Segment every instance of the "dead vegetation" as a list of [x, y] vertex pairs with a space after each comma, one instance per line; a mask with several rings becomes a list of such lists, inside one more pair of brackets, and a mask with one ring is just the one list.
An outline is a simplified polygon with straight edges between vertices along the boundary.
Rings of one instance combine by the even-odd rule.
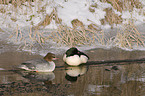
[[38, 29], [38, 27], [43, 25], [45, 27], [47, 25], [49, 25], [52, 20], [54, 20], [58, 26], [57, 30], [51, 33], [53, 34], [47, 37], [58, 43], [64, 45], [70, 46], [73, 47], [71, 46], [82, 45], [90, 45], [95, 43], [96, 41], [100, 43], [100, 44], [104, 44], [104, 34], [101, 29], [97, 25], [92, 23], [93, 24], [88, 25], [88, 28], [86, 28], [86, 27], [80, 20], [76, 19], [72, 20], [71, 23], [73, 27], [73, 28], [67, 26], [62, 24], [62, 20], [58, 17], [56, 7], [51, 13], [50, 15], [47, 15], [45, 19], [43, 20], [45, 21], [40, 22], [37, 27]]
[[134, 45], [140, 46], [144, 46], [144, 43], [145, 39], [143, 35], [141, 35], [141, 34], [136, 27], [130, 20], [127, 24], [123, 24], [121, 28], [120, 27], [120, 31], [118, 31], [116, 36], [115, 37], [114, 41], [113, 39], [114, 44], [122, 48], [127, 48], [132, 49]]
[[6, 5], [11, 4], [15, 6], [15, 7], [18, 6], [23, 5], [23, 3], [28, 2], [30, 5], [30, 3], [36, 1], [34, 0], [0, 0], [0, 4], [5, 4]]
[[[67, 26], [64, 24], [62, 24], [62, 19], [60, 18], [59, 17], [57, 13], [57, 8], [53, 8], [53, 10], [50, 14], [46, 14], [44, 17], [44, 20], [39, 23], [35, 26], [33, 26], [29, 29], [30, 31], [27, 33], [25, 34], [28, 34], [29, 40], [26, 40], [26, 36], [25, 38], [23, 31], [22, 33], [20, 27], [17, 27], [15, 32], [12, 33], [10, 37], [10, 38], [15, 37], [17, 42], [19, 41], [24, 42], [24, 46], [29, 46], [33, 47], [33, 43], [36, 42], [41, 45], [47, 41], [52, 40], [60, 44], [68, 46], [74, 46], [89, 45], [97, 43], [104, 45], [105, 43], [104, 33], [99, 26], [94, 23], [92, 23], [89, 25], [84, 25], [83, 22], [78, 19], [73, 19], [71, 22], [71, 23], [73, 27], [72, 28]], [[103, 10], [107, 13], [106, 14], [105, 18], [101, 20], [101, 24], [103, 25], [108, 24], [112, 26], [112, 29], [114, 24], [122, 24], [122, 26], [121, 29], [113, 39], [111, 37], [111, 42], [120, 47], [127, 48], [131, 48], [135, 45], [142, 46], [144, 46], [144, 37], [139, 33], [137, 28], [136, 27], [133, 23], [134, 22], [130, 22], [126, 24], [123, 24], [121, 23], [123, 22], [122, 15], [120, 15], [116, 14], [114, 10], [116, 10], [120, 12], [128, 10], [131, 12], [135, 8], [141, 9], [143, 6], [139, 0], [99, 0], [102, 2], [111, 4], [113, 8], [107, 8]], [[27, 6], [30, 8], [34, 6], [30, 3], [37, 1], [35, 0], [1, 0], [0, 3], [0, 4], [4, 4], [6, 5], [11, 4], [16, 8], [21, 6], [22, 5]], [[54, 20], [58, 28], [55, 30], [50, 34], [46, 36], [44, 36], [42, 32], [39, 32], [40, 25], [41, 26], [44, 28], [52, 22]], [[90, 12], [94, 13], [96, 8], [99, 6], [95, 3], [95, 4], [90, 5], [89, 10]], [[46, 11], [45, 9], [46, 5], [38, 10], [38, 13]], [[4, 7], [0, 9], [1, 14], [2, 13], [4, 13], [7, 11]], [[18, 21], [14, 18], [11, 18], [11, 20], [15, 22]], [[33, 18], [33, 15], [32, 14], [29, 21]], [[28, 2], [28, 5], [24, 5], [25, 2]], [[32, 31], [32, 28], [33, 29], [35, 30]]]
[[43, 33], [38, 31], [37, 29], [32, 31], [32, 28], [26, 29], [28, 30], [26, 34], [26, 31], [25, 33], [21, 31], [20, 27], [18, 25], [16, 29], [16, 30], [12, 32], [12, 33], [9, 37], [10, 39], [13, 38], [16, 40], [14, 42], [18, 43], [16, 42], [23, 42], [19, 44], [19, 48], [21, 48], [19, 49], [27, 47], [27, 49], [32, 50], [30, 49], [34, 47], [34, 43], [38, 42], [37, 43], [42, 47], [42, 44], [45, 43], [46, 39], [47, 39], [43, 34]]
[[54, 20], [56, 24], [61, 24], [62, 20], [62, 19], [58, 17], [57, 11], [55, 7], [52, 12], [50, 13], [52, 14], [48, 14], [46, 15], [44, 20], [42, 21], [36, 26], [34, 27], [38, 27], [37, 28], [41, 26], [45, 27], [45, 26], [49, 25], [52, 21], [53, 20]]
[[130, 10], [128, 11], [133, 11], [133, 8], [136, 8], [141, 9], [143, 6], [140, 1], [141, 0], [99, 0], [102, 2], [108, 3], [112, 5], [114, 9], [115, 9], [120, 12]]
[[[110, 27], [113, 28], [113, 24], [121, 24], [123, 20], [122, 17], [122, 15], [115, 14], [115, 10], [116, 10], [121, 13], [124, 11], [127, 11], [132, 12], [134, 8], [140, 9], [140, 12], [138, 13], [142, 13], [143, 10], [143, 16], [145, 12], [144, 12], [142, 3], [141, 4], [140, 0], [99, 0], [102, 2], [111, 4], [113, 8], [107, 8], [103, 10], [107, 13], [106, 14], [105, 18], [100, 20], [102, 25], [108, 24], [112, 26]], [[90, 12], [94, 13], [92, 12], [96, 11], [93, 9], [98, 7], [96, 6], [98, 5], [94, 4], [89, 6], [91, 7], [89, 8]]]
[[101, 43], [99, 44], [104, 44], [104, 32], [103, 34], [102, 30], [100, 30], [98, 31], [95, 25], [96, 24], [91, 24], [90, 27], [86, 28], [85, 27], [82, 22], [77, 19], [76, 19], [72, 21], [73, 28], [67, 26], [61, 25], [57, 27], [59, 28], [55, 31], [51, 33], [53, 34], [49, 37], [52, 39], [56, 42], [60, 44], [69, 46], [73, 47], [71, 46], [82, 45], [90, 45], [95, 43], [96, 42]]
[[113, 24], [117, 24], [115, 25], [120, 24], [121, 24], [123, 20], [121, 16], [123, 15], [114, 14], [116, 13], [111, 9], [113, 8], [107, 8], [104, 10], [106, 13], [106, 14], [105, 18], [101, 20], [101, 24], [104, 25], [108, 23], [109, 23], [109, 26], [110, 24], [113, 29]]

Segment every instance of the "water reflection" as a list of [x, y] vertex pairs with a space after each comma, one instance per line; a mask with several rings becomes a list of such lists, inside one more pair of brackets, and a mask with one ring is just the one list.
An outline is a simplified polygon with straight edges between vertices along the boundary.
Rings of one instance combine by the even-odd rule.
[[[102, 66], [101, 68], [98, 66], [94, 66], [89, 69], [94, 70], [95, 70], [96, 67], [96, 72], [95, 74], [93, 70], [91, 73], [92, 75], [90, 76], [96, 76], [91, 79], [88, 78], [89, 81], [96, 81], [96, 82], [89, 83], [87, 87], [88, 93], [86, 94], [90, 95], [94, 94], [104, 96], [137, 96], [144, 96], [145, 89], [144, 82], [145, 82], [143, 78], [144, 78], [145, 74], [145, 64], [141, 64], [131, 63], [133, 64], [120, 65], [116, 65], [114, 70], [113, 66]], [[117, 67], [117, 71], [116, 69]]]
[[77, 81], [77, 78], [81, 76], [82, 75], [83, 75], [87, 72], [88, 68], [87, 66], [83, 65], [79, 66], [75, 66], [71, 67], [72, 66], [66, 66], [66, 69], [65, 67], [66, 74], [65, 78], [69, 81], [73, 82]]
[[51, 81], [55, 78], [55, 74], [52, 72], [36, 72], [22, 71], [17, 71], [17, 73], [21, 75], [23, 77], [30, 80], [32, 82], [40, 82]]

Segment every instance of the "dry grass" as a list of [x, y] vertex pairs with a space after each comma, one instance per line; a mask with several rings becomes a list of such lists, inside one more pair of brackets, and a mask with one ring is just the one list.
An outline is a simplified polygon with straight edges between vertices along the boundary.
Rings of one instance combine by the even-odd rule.
[[18, 6], [23, 5], [23, 3], [28, 2], [30, 5], [30, 3], [36, 1], [34, 0], [0, 0], [0, 4], [5, 4], [6, 5], [11, 4], [15, 6], [15, 7]]
[[110, 3], [113, 7], [115, 9], [118, 11], [121, 11], [119, 12], [130, 10], [128, 11], [133, 11], [133, 8], [136, 8], [141, 9], [143, 6], [140, 1], [141, 0], [100, 0], [101, 2]]
[[[105, 43], [104, 32], [94, 23], [91, 24], [86, 27], [80, 20], [76, 19], [72, 20], [72, 24], [73, 28], [67, 26], [63, 24], [62, 25], [62, 20], [58, 17], [57, 10], [57, 8], [54, 8], [52, 12], [49, 14], [45, 15], [45, 17], [43, 21], [42, 21], [37, 25], [30, 28], [28, 33], [24, 33], [28, 35], [26, 37], [23, 32], [22, 33], [20, 27], [17, 27], [15, 33], [14, 31], [10, 37], [10, 38], [14, 37], [16, 38], [15, 42], [22, 42], [26, 43], [22, 46], [28, 46], [33, 47], [33, 43], [37, 42], [38, 44], [42, 46], [42, 44], [46, 42], [47, 40], [49, 41], [50, 39], [60, 44], [66, 45], [67, 46], [86, 45], [90, 45], [96, 43], [98, 43], [104, 45]], [[123, 20], [121, 16], [123, 15], [121, 15], [115, 14], [114, 9], [120, 12], [128, 10], [131, 12], [135, 8], [141, 9], [143, 5], [141, 3], [139, 0], [100, 0], [101, 2], [110, 3], [113, 7], [115, 9], [108, 8], [105, 9], [106, 14], [105, 18], [101, 20], [102, 25], [106, 24], [107, 23], [113, 27], [113, 24], [121, 24]], [[127, 24], [122, 25], [122, 29], [118, 32], [115, 38], [116, 39], [111, 39], [116, 46], [127, 48], [131, 48], [135, 45], [139, 45], [144, 46], [144, 40], [143, 36], [139, 33], [137, 29], [133, 23], [130, 22]], [[11, 4], [17, 9], [13, 11], [17, 11], [21, 5], [27, 6], [27, 8], [33, 9], [31, 8], [35, 6], [30, 4], [33, 2], [40, 2], [41, 4], [41, 0], [40, 1], [32, 0], [0, 0], [0, 4], [4, 4], [6, 5]], [[58, 27], [56, 31], [52, 32], [51, 35], [44, 37], [43, 33], [39, 32], [40, 25], [44, 27], [48, 25], [53, 21], [51, 20], [54, 20]], [[95, 3], [89, 7], [90, 12], [94, 13], [96, 8], [99, 6]], [[44, 7], [38, 9], [38, 15], [40, 11], [41, 12], [46, 11], [44, 8], [50, 4], [43, 6]], [[1, 8], [0, 11], [1, 13], [5, 13], [7, 10], [7, 8]], [[12, 18], [10, 19], [14, 22], [16, 22], [16, 18]], [[33, 15], [32, 15], [28, 21], [30, 21], [31, 20]], [[26, 1], [27, 3], [28, 1], [27, 5], [24, 5]], [[32, 31], [33, 27], [36, 30]]]
[[113, 41], [115, 44], [116, 45], [123, 48], [128, 48], [132, 49], [134, 45], [140, 46], [144, 46], [144, 42], [145, 40], [144, 36], [141, 35], [141, 34], [136, 27], [130, 20], [127, 24], [122, 25], [122, 28], [121, 29], [117, 34], [114, 40]]
[[104, 10], [106, 13], [106, 14], [105, 18], [101, 20], [101, 24], [103, 25], [109, 23], [109, 26], [110, 24], [113, 29], [113, 24], [117, 24], [115, 25], [120, 24], [121, 24], [123, 20], [121, 16], [123, 15], [119, 15], [115, 14], [115, 12], [111, 9], [113, 8], [107, 8]]
[[55, 7], [52, 12], [51, 11], [50, 15], [48, 14], [46, 15], [44, 20], [40, 22], [36, 27], [35, 25], [35, 28], [39, 28], [41, 26], [45, 27], [45, 26], [49, 25], [52, 21], [53, 19], [56, 23], [57, 24], [61, 24], [62, 20], [62, 19], [58, 17], [57, 10]]
[[33, 31], [32, 32], [32, 28], [28, 29], [29, 30], [27, 34], [25, 31], [25, 33], [21, 31], [21, 30], [18, 25], [16, 29], [9, 37], [9, 38], [13, 38], [16, 40], [13, 42], [22, 42], [19, 47], [20, 48], [22, 48], [29, 47], [27, 48], [31, 50], [32, 46], [33, 47], [35, 46], [33, 44], [37, 42], [42, 48], [42, 43], [45, 43], [46, 39], [47, 38], [43, 36], [43, 33], [39, 32], [37, 29]]
[[73, 28], [66, 26], [61, 25], [59, 26], [57, 31], [52, 32], [52, 35], [49, 37], [52, 39], [56, 42], [60, 44], [66, 45], [69, 46], [73, 47], [71, 46], [82, 45], [89, 45], [93, 44], [97, 41], [102, 44], [104, 44], [104, 33], [102, 31], [98, 31], [98, 32], [94, 30], [83, 27], [80, 27], [80, 29], [75, 28], [77, 27]]
[[122, 15], [115, 14], [114, 9], [120, 12], [121, 14], [123, 10], [124, 11], [128, 11], [131, 12], [133, 11], [133, 7], [134, 8], [140, 9], [139, 14], [143, 13], [144, 16], [144, 12], [142, 3], [138, 0], [100, 0], [101, 2], [108, 3], [112, 5], [113, 9], [111, 8], [107, 8], [104, 10], [106, 13], [106, 14], [105, 18], [101, 20], [101, 24], [103, 25], [107, 24], [111, 25], [111, 28], [113, 28], [113, 24], [117, 24], [115, 25], [120, 24], [121, 24], [123, 20], [122, 17]]
[[[16, 41], [14, 42], [19, 42], [23, 41], [25, 42], [24, 46], [22, 43], [20, 46], [21, 47], [28, 47], [29, 45], [30, 49], [35, 46], [32, 45], [36, 42], [40, 44], [38, 45], [41, 45], [47, 41], [52, 40], [60, 44], [64, 45], [69, 46], [84, 45], [89, 45], [93, 44], [97, 42], [103, 45], [105, 44], [104, 41], [104, 33], [96, 24], [92, 24], [88, 25], [88, 29], [87, 27], [86, 29], [82, 22], [77, 19], [74, 19], [72, 22], [73, 28], [67, 26], [61, 25], [59, 25], [56, 31], [50, 32], [52, 33], [46, 36], [43, 36], [43, 33], [39, 32], [39, 26], [35, 27], [36, 28], [33, 32], [32, 29], [33, 28], [30, 28], [27, 36], [26, 37], [22, 31], [21, 33], [21, 29], [17, 26], [16, 31], [15, 31], [11, 34], [10, 38], [14, 37]], [[41, 23], [44, 24], [44, 22]]]

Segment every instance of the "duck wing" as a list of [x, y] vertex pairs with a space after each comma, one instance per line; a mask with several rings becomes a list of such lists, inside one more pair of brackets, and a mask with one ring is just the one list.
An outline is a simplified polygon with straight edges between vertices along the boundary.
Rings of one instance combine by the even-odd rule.
[[32, 59], [34, 60], [30, 60], [25, 62], [20, 65], [25, 66], [29, 69], [32, 70], [36, 70], [38, 66], [42, 66], [46, 64], [48, 62], [46, 60], [42, 59]]
[[33, 64], [29, 63], [22, 63], [21, 66], [25, 66], [26, 67], [30, 70], [35, 70], [36, 68], [37, 67]]
[[78, 51], [79, 56], [83, 55], [87, 57], [89, 60], [89, 56], [88, 56], [84, 53], [79, 51], [79, 53]]

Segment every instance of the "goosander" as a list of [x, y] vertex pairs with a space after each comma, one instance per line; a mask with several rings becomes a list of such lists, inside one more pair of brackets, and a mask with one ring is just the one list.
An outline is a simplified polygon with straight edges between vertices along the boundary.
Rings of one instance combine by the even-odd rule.
[[54, 71], [55, 67], [55, 63], [52, 61], [58, 59], [54, 57], [56, 56], [55, 55], [51, 53], [49, 53], [42, 59], [35, 59], [27, 61], [23, 63], [19, 66], [19, 68], [30, 71], [43, 72], [50, 72]]
[[86, 54], [80, 51], [76, 48], [75, 47], [71, 47], [73, 48], [68, 49], [64, 55], [63, 57], [63, 61], [67, 63], [69, 65], [74, 66], [78, 66], [79, 65], [87, 62], [89, 58]]

